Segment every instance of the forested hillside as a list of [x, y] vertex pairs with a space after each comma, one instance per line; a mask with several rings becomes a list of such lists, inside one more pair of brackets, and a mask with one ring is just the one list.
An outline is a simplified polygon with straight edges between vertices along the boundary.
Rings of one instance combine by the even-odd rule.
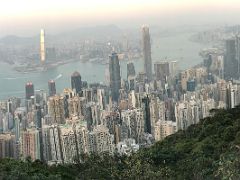
[[129, 157], [115, 155], [114, 157], [103, 155], [99, 156], [95, 155], [82, 155], [80, 160], [76, 160], [76, 164], [72, 165], [59, 165], [49, 166], [39, 161], [32, 162], [29, 158], [24, 162], [11, 159], [4, 159], [0, 161], [0, 179], [89, 179], [164, 179], [240, 179], [240, 106], [230, 110], [212, 110], [212, 116], [204, 119], [199, 124], [190, 126], [186, 131], [181, 131], [168, 137], [163, 141], [157, 143], [153, 146], [147, 149], [143, 149]]

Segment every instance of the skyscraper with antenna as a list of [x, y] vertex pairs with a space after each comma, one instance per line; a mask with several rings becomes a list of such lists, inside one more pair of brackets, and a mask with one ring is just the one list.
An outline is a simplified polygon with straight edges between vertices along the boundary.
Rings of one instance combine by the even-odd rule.
[[45, 30], [43, 29], [41, 29], [40, 34], [40, 59], [42, 63], [44, 63], [46, 59], [46, 55], [45, 52], [46, 54], [45, 49]]

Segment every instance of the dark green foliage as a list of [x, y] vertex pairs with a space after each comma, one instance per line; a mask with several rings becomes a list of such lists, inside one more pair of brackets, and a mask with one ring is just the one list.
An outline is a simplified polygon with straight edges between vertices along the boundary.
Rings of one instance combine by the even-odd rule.
[[205, 179], [240, 179], [240, 106], [230, 110], [211, 110], [212, 116], [199, 121], [200, 123], [189, 127], [186, 131], [181, 131], [166, 138], [164, 141], [158, 142], [150, 148], [143, 149], [129, 157], [116, 155], [112, 157], [107, 155], [81, 155], [80, 160], [76, 159], [76, 163], [72, 165], [68, 164], [49, 166], [39, 161], [32, 162], [30, 158], [27, 158], [26, 161], [19, 161], [11, 159], [4, 159], [0, 160], [0, 179], [34, 179], [38, 180], [43, 179], [194, 179], [198, 180]]

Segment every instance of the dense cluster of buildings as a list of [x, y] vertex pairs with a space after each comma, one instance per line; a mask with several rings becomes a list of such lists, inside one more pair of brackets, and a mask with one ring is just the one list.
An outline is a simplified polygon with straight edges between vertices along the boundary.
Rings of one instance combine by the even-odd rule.
[[178, 71], [178, 63], [174, 61], [165, 61], [155, 62], [152, 67], [150, 34], [148, 26], [143, 26], [142, 33], [144, 71], [136, 73], [133, 62], [127, 64], [127, 77], [125, 81], [121, 76], [118, 54], [114, 52], [109, 56], [109, 81], [105, 84], [96, 83], [90, 84], [82, 80], [80, 72], [74, 72], [71, 77], [71, 88], [66, 88], [60, 93], [56, 93], [56, 86], [53, 80], [48, 81], [48, 92], [41, 90], [34, 90], [34, 83], [28, 82], [25, 87], [26, 96], [24, 102], [17, 98], [13, 98], [0, 102], [0, 158], [8, 157], [19, 158], [25, 158], [30, 157], [34, 160], [39, 159], [49, 163], [72, 163], [81, 160], [81, 156], [86, 153], [129, 154], [136, 151], [140, 148], [149, 146], [180, 130], [184, 130], [190, 125], [198, 123], [201, 119], [210, 115], [210, 110], [216, 108], [232, 108], [240, 103], [240, 83], [236, 80], [229, 80], [230, 62], [238, 62], [238, 51], [240, 51], [237, 39], [234, 43], [235, 51], [227, 39], [225, 53], [210, 53], [205, 57], [203, 65], [182, 71]]

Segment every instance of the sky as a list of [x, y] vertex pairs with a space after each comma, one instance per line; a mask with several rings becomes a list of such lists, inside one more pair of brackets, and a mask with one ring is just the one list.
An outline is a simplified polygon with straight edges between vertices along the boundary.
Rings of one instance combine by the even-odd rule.
[[11, 34], [21, 35], [36, 34], [35, 31], [37, 31], [43, 27], [53, 33], [77, 28], [85, 26], [91, 26], [107, 24], [114, 24], [122, 26], [136, 26], [142, 24], [152, 24], [162, 26], [171, 26], [185, 24], [190, 24], [219, 23], [225, 24], [238, 23], [240, 20], [240, 0], [1, 0], [0, 9], [0, 36]]

